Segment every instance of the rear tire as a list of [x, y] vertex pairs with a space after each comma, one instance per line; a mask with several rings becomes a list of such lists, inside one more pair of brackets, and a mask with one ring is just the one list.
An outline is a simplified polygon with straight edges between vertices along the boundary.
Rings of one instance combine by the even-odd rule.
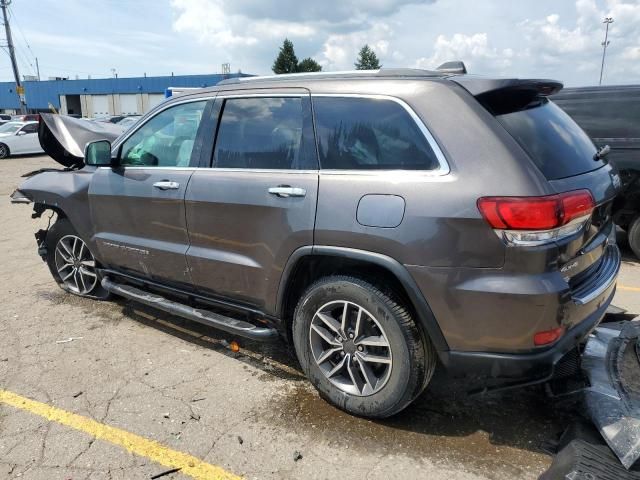
[[9, 147], [5, 144], [4, 143], [0, 143], [0, 159], [4, 159], [9, 157], [10, 155], [10, 151]]
[[636, 257], [640, 260], [640, 215], [637, 215], [631, 222], [627, 231], [628, 233], [628, 241], [631, 248]]
[[363, 417], [384, 418], [396, 414], [409, 405], [424, 389], [433, 375], [436, 363], [436, 354], [429, 340], [420, 331], [406, 308], [378, 288], [360, 279], [346, 276], [333, 276], [321, 279], [309, 287], [300, 300], [294, 313], [293, 338], [296, 352], [303, 370], [324, 399], [346, 412]]
[[96, 299], [105, 299], [109, 298], [109, 292], [103, 289], [97, 274], [95, 258], [84, 241], [79, 236], [69, 221], [65, 218], [58, 218], [54, 225], [50, 228], [46, 236], [47, 264], [53, 277], [62, 289], [75, 295]]

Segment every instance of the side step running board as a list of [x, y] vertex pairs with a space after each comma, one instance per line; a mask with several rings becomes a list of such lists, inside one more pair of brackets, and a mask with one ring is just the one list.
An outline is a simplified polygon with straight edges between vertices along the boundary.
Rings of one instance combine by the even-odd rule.
[[166, 312], [233, 334], [258, 341], [272, 341], [278, 338], [278, 332], [275, 328], [259, 327], [248, 322], [231, 318], [206, 310], [196, 308], [167, 299], [159, 295], [145, 291], [129, 285], [114, 282], [108, 277], [104, 277], [101, 282], [103, 288], [112, 293]]

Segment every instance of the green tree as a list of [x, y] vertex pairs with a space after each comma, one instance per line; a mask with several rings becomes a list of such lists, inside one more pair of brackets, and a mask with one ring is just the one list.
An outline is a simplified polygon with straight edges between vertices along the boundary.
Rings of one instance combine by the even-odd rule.
[[295, 54], [293, 44], [289, 39], [285, 39], [277, 57], [273, 64], [272, 69], [275, 74], [295, 73], [298, 68], [298, 60]]
[[360, 49], [357, 61], [354, 65], [357, 70], [372, 70], [379, 69], [382, 67], [379, 62], [378, 58], [374, 51], [366, 44]]
[[297, 70], [299, 72], [318, 72], [322, 70], [322, 66], [313, 59], [308, 57], [301, 61], [298, 65]]

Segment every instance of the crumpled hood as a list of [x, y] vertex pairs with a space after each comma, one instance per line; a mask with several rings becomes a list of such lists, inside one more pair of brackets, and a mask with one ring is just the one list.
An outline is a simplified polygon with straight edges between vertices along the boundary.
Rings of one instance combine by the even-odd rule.
[[105, 139], [112, 142], [123, 133], [124, 129], [111, 123], [93, 122], [82, 119], [78, 119], [64, 115], [43, 113], [40, 120], [38, 134], [40, 145], [47, 154], [59, 163], [66, 167], [80, 167], [84, 165], [84, 151], [86, 144], [92, 141]]

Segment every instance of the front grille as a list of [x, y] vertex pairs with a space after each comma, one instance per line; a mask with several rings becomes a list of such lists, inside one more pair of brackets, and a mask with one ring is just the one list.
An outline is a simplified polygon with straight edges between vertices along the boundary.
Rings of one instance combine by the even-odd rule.
[[588, 269], [590, 275], [580, 275], [580, 281], [571, 286], [571, 293], [575, 302], [579, 304], [585, 304], [592, 300], [606, 290], [615, 279], [619, 270], [621, 258], [620, 252], [617, 246], [613, 244], [608, 244], [600, 260], [597, 264], [596, 268]]

